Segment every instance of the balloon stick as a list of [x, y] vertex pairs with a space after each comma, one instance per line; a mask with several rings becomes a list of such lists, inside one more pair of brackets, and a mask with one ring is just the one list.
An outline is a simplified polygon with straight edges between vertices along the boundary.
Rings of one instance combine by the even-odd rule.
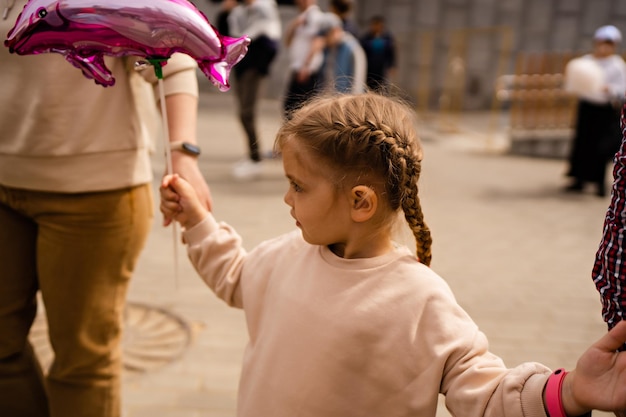
[[[174, 174], [171, 149], [170, 145], [169, 130], [166, 105], [165, 104], [165, 96], [163, 82], [162, 65], [165, 59], [147, 59], [153, 67], [158, 80], [159, 97], [163, 127], [164, 146], [166, 163], [166, 169], [168, 174]], [[176, 221], [172, 221], [173, 241], [174, 265], [174, 276], [176, 289], [178, 289], [178, 225]]]

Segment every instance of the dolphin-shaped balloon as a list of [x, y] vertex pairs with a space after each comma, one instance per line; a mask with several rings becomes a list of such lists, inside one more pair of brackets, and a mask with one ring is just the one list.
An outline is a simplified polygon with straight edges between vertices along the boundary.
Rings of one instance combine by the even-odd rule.
[[62, 54], [71, 63], [82, 70], [85, 76], [104, 86], [111, 86], [116, 82], [104, 62], [104, 55], [117, 56], [137, 56], [152, 60], [166, 61], [174, 52], [185, 53], [195, 59], [204, 74], [223, 91], [229, 89], [228, 77], [231, 69], [246, 53], [250, 41], [247, 37], [233, 38], [220, 35], [207, 19], [193, 4], [186, 0], [28, 0], [4, 43], [12, 53], [23, 55], [53, 52]]

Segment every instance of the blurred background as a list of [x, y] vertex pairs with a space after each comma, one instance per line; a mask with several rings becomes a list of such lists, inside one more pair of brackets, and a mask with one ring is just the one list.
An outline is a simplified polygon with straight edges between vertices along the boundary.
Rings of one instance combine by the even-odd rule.
[[[562, 89], [564, 67], [569, 60], [591, 50], [593, 32], [602, 25], [614, 25], [624, 31], [626, 27], [626, 2], [618, 0], [354, 0], [351, 18], [359, 30], [365, 32], [370, 18], [375, 15], [382, 15], [396, 42], [397, 60], [393, 81], [397, 93], [412, 101], [423, 120], [437, 118], [437, 126], [448, 133], [458, 132], [462, 113], [481, 112], [480, 120], [491, 124], [494, 132], [505, 125], [507, 129], [506, 147], [513, 154], [562, 158], [567, 154], [574, 119], [575, 99]], [[286, 51], [284, 47], [279, 53], [264, 88], [264, 97], [279, 100], [286, 88]], [[219, 11], [221, 0], [195, 0], [196, 4], [213, 23]], [[279, 0], [278, 4], [284, 26], [298, 13], [293, 0]], [[318, 0], [321, 10], [329, 11], [328, 0]]]

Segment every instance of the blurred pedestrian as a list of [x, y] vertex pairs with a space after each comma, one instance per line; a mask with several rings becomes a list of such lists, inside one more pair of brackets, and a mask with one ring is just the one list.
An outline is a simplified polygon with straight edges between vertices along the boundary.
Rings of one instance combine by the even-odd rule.
[[341, 20], [343, 27], [343, 29], [349, 33], [357, 39], [360, 37], [359, 29], [357, 25], [352, 18], [351, 14], [353, 7], [353, 0], [330, 0], [330, 11], [338, 16]]
[[238, 0], [222, 0], [219, 11], [216, 16], [216, 27], [219, 33], [224, 36], [230, 36], [230, 31], [228, 21], [228, 17], [233, 9], [238, 5]]
[[262, 174], [262, 154], [260, 149], [256, 119], [256, 111], [259, 93], [263, 81], [269, 73], [270, 67], [278, 52], [281, 34], [281, 23], [277, 6], [274, 0], [244, 0], [243, 4], [238, 6], [233, 9], [228, 19], [230, 36], [240, 37], [246, 35], [251, 39], [247, 53], [241, 61], [233, 68], [234, 80], [234, 89], [237, 99], [239, 118], [247, 139], [248, 157], [236, 164], [233, 169], [233, 174], [235, 178], [244, 180], [256, 178]]
[[[103, 88], [74, 68], [60, 54], [16, 55], [0, 47], [0, 72], [3, 78], [0, 101], [0, 255], [3, 264], [0, 279], [0, 417], [119, 417], [121, 413], [122, 321], [128, 285], [151, 227], [153, 208], [151, 153], [152, 146], [147, 121], [140, 116], [152, 105], [158, 118], [152, 87], [158, 83], [153, 69], [149, 68], [140, 74], [134, 70], [133, 58], [104, 58], [116, 81], [115, 87]], [[196, 61], [185, 55], [175, 54], [162, 69], [174, 170], [192, 183], [205, 207], [210, 208], [210, 193], [197, 165], [196, 125], [198, 86]], [[37, 292], [43, 300], [54, 357], [49, 369], [42, 370], [28, 337], [38, 309]], [[6, 11], [8, 19], [0, 20], [0, 33], [8, 33], [27, 0], [16, 0]]]
[[286, 29], [284, 38], [285, 44], [288, 48], [289, 69], [288, 82], [283, 104], [283, 113], [285, 118], [289, 118], [291, 113], [317, 92], [320, 79], [320, 72], [323, 62], [323, 52], [321, 48], [311, 53], [315, 39], [319, 36], [323, 25], [324, 14], [319, 7], [316, 0], [294, 0], [300, 12], [289, 24]]
[[619, 114], [626, 92], [626, 62], [615, 52], [622, 39], [621, 33], [615, 26], [603, 26], [596, 30], [593, 37], [593, 52], [576, 59], [598, 68], [598, 77], [602, 77], [598, 84], [600, 88], [581, 91], [580, 86], [568, 86], [568, 81], [574, 77], [573, 71], [574, 65], [568, 64], [569, 71], [566, 67], [566, 88], [579, 88], [578, 97], [577, 118], [567, 174], [572, 180], [565, 190], [569, 192], [582, 192], [587, 182], [596, 186], [596, 196], [606, 196], [605, 178], [607, 165], [619, 147], [621, 135], [619, 127]]
[[366, 86], [365, 82], [367, 64], [365, 54], [358, 40], [350, 33], [343, 29], [343, 25], [338, 15], [328, 12], [325, 16], [321, 40], [324, 44], [324, 62], [322, 68], [322, 77], [324, 88], [343, 93], [359, 94], [365, 92]]
[[368, 29], [361, 39], [361, 44], [365, 52], [367, 59], [367, 85], [369, 89], [374, 90], [380, 89], [387, 90], [396, 67], [396, 49], [394, 36], [386, 29], [384, 16], [376, 15], [370, 18]]

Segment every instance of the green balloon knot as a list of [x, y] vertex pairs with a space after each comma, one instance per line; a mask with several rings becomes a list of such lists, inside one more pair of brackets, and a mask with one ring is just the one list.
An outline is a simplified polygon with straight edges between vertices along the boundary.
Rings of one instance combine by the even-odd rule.
[[167, 60], [166, 58], [148, 58], [147, 60], [154, 68], [155, 74], [158, 79], [163, 79], [163, 73], [162, 69], [163, 65]]

